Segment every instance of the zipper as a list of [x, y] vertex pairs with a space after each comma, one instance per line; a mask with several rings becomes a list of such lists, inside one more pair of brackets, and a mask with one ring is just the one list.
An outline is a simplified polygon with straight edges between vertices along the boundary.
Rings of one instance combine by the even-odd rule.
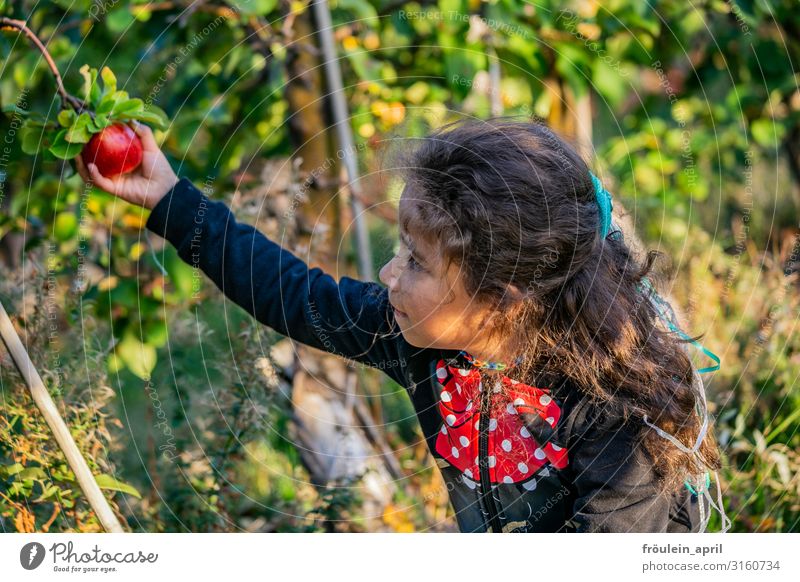
[[488, 461], [488, 431], [490, 408], [492, 389], [484, 385], [481, 397], [481, 410], [479, 426], [479, 462], [481, 489], [481, 495], [489, 515], [489, 522], [491, 531], [497, 533], [502, 533], [502, 526], [491, 488]]

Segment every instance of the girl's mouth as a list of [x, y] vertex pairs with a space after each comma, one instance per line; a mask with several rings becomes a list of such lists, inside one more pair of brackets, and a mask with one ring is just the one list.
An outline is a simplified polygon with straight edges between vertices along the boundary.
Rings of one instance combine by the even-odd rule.
[[394, 308], [395, 315], [407, 319], [408, 317], [406, 313], [401, 311], [396, 308]]

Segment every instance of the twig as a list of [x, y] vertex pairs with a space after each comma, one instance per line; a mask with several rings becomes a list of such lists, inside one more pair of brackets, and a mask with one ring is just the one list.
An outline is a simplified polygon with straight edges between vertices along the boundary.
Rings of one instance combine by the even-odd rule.
[[15, 29], [22, 32], [35, 44], [37, 48], [42, 54], [52, 73], [55, 78], [58, 92], [61, 98], [63, 110], [70, 106], [79, 113], [83, 112], [86, 108], [86, 104], [80, 99], [68, 93], [64, 86], [61, 75], [52, 57], [46, 47], [35, 33], [28, 27], [24, 21], [12, 19], [5, 17], [0, 17], [0, 30]]

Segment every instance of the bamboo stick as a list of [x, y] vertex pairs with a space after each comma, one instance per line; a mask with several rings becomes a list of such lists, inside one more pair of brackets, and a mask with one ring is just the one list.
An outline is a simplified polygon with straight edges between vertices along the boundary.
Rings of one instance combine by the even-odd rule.
[[342, 75], [334, 43], [332, 21], [327, 0], [314, 0], [313, 7], [318, 29], [329, 93], [337, 136], [342, 155], [343, 163], [347, 173], [351, 195], [350, 199], [355, 225], [356, 242], [360, 279], [368, 281], [374, 280], [370, 242], [362, 202], [362, 191], [358, 173], [356, 155], [350, 123], [349, 114], [344, 92]]
[[75, 476], [78, 484], [105, 530], [112, 533], [122, 533], [124, 530], [101, 491], [85, 460], [81, 454], [67, 427], [21, 341], [6, 311], [0, 301], [0, 335], [17, 368], [28, 386], [35, 403], [44, 417]]

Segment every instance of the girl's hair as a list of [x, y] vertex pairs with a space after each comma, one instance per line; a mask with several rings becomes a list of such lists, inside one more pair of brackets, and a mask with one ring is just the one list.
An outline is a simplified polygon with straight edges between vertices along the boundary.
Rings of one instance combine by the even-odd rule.
[[[589, 167], [572, 146], [541, 123], [496, 117], [486, 120], [457, 120], [434, 131], [412, 148], [395, 150], [392, 164], [406, 183], [411, 211], [404, 215], [405, 228], [441, 248], [444, 270], [452, 263], [458, 264], [469, 297], [493, 308], [486, 328], [494, 338], [505, 338], [514, 353], [525, 357], [512, 376], [534, 386], [553, 388], [571, 381], [601, 409], [640, 429], [641, 444], [650, 457], [663, 492], [677, 490], [688, 475], [698, 474], [697, 461], [642, 423], [643, 416], [690, 447], [694, 446], [702, 421], [695, 412], [692, 365], [682, 341], [661, 324], [655, 308], [640, 286], [660, 253], [650, 250], [643, 261], [638, 260], [622, 238], [601, 237], [599, 211]], [[718, 469], [721, 463], [716, 440], [710, 428], [698, 452], [706, 467]], [[523, 294], [521, 299], [507, 292], [508, 283], [516, 285]]]

